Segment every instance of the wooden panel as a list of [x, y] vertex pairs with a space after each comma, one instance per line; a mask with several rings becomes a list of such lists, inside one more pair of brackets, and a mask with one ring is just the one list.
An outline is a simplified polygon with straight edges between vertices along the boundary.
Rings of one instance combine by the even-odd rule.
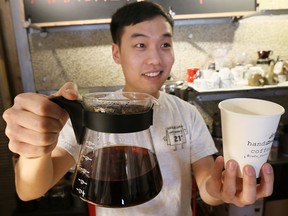
[[11, 105], [11, 99], [10, 92], [8, 86], [7, 74], [5, 65], [4, 56], [2, 40], [1, 33], [0, 36], [0, 85], [1, 91], [0, 91], [3, 104], [3, 106], [4, 110], [10, 107]]
[[[8, 139], [5, 135], [5, 128], [6, 126], [4, 121], [2, 117], [0, 117], [0, 200], [0, 209], [1, 215], [12, 215], [12, 212], [15, 210], [16, 206], [15, 191], [14, 178], [14, 174], [12, 160], [12, 153], [9, 151], [8, 146]], [[2, 90], [6, 92], [7, 90], [3, 88], [2, 81], [0, 87], [0, 112], [1, 116], [7, 104], [5, 105], [2, 97], [3, 93]], [[7, 99], [5, 99], [5, 103], [7, 103]]]
[[0, 209], [1, 215], [12, 215], [12, 213], [16, 207], [15, 190], [14, 179], [14, 175], [12, 159], [12, 154], [8, 148], [8, 139], [5, 134], [5, 129], [6, 125], [2, 117], [2, 113], [9, 107], [11, 106], [11, 101], [9, 89], [7, 80], [5, 63], [4, 58], [4, 49], [2, 41], [1, 32], [0, 30], [0, 116], [1, 114], [0, 121], [0, 200]]
[[6, 1], [0, 1], [0, 30], [2, 38], [1, 41], [3, 41], [3, 50], [1, 55], [6, 67], [8, 83], [9, 83], [11, 96], [13, 97], [20, 93], [21, 92], [23, 92], [20, 69], [18, 58], [18, 56], [14, 34], [13, 24], [10, 9], [10, 1], [4, 0]]

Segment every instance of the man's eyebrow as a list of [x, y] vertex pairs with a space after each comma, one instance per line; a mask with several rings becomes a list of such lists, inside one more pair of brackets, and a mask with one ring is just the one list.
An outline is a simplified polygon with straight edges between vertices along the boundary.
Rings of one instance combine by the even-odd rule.
[[168, 33], [163, 34], [164, 37], [168, 37], [172, 38], [173, 37], [172, 33], [166, 32]]
[[[131, 38], [142, 37], [149, 37], [147, 35], [140, 33], [133, 33], [131, 36]], [[166, 37], [172, 38], [174, 36], [170, 33], [169, 32], [165, 33], [161, 36]]]

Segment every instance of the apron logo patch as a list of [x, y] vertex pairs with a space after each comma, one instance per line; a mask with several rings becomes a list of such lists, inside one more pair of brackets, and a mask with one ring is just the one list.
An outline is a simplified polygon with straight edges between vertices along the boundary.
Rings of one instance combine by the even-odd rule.
[[174, 151], [176, 151], [178, 150], [178, 146], [182, 148], [180, 149], [184, 149], [184, 144], [186, 144], [186, 137], [185, 135], [187, 132], [183, 127], [182, 125], [178, 126], [173, 126], [166, 129], [166, 135], [164, 138], [164, 139], [167, 143], [168, 146], [172, 146], [174, 147]]

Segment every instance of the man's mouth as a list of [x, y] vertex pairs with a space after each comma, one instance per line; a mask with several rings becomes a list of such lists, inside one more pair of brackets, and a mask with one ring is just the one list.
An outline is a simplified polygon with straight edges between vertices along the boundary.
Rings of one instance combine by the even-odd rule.
[[158, 76], [161, 72], [162, 71], [158, 71], [156, 72], [152, 72], [144, 74], [146, 76], [150, 77], [154, 77]]

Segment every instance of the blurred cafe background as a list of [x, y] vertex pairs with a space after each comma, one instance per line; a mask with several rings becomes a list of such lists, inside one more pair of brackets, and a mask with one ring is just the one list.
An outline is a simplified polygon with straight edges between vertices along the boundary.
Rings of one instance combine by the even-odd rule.
[[[221, 100], [237, 97], [247, 97], [265, 99], [279, 103], [288, 110], [288, 0], [236, 0], [232, 1], [222, 0], [213, 1], [197, 0], [154, 0], [165, 8], [175, 19], [174, 47], [176, 60], [170, 77], [165, 83], [161, 90], [179, 97], [198, 107], [207, 123], [220, 154], [222, 153], [221, 125], [218, 104]], [[122, 88], [124, 81], [120, 66], [115, 64], [111, 56], [111, 42], [109, 27], [109, 18], [116, 9], [134, 0], [40, 0], [2, 0], [0, 4], [0, 113], [11, 106], [16, 95], [23, 92], [36, 92], [49, 95], [69, 80], [75, 82], [82, 93], [97, 91], [112, 91]], [[89, 206], [70, 193], [71, 173], [67, 174], [61, 181], [41, 198], [27, 202], [20, 201], [15, 192], [12, 154], [8, 149], [8, 140], [5, 134], [5, 121], [0, 117], [0, 211], [2, 216], [11, 215], [89, 215]], [[196, 215], [233, 216], [287, 216], [288, 206], [288, 192], [287, 188], [288, 176], [288, 116], [286, 112], [281, 119], [268, 161], [273, 165], [275, 176], [274, 193], [269, 197], [258, 201], [253, 205], [240, 208], [227, 204], [212, 208], [203, 203], [197, 193], [197, 187], [193, 190], [195, 195], [190, 205], [195, 207]]]

